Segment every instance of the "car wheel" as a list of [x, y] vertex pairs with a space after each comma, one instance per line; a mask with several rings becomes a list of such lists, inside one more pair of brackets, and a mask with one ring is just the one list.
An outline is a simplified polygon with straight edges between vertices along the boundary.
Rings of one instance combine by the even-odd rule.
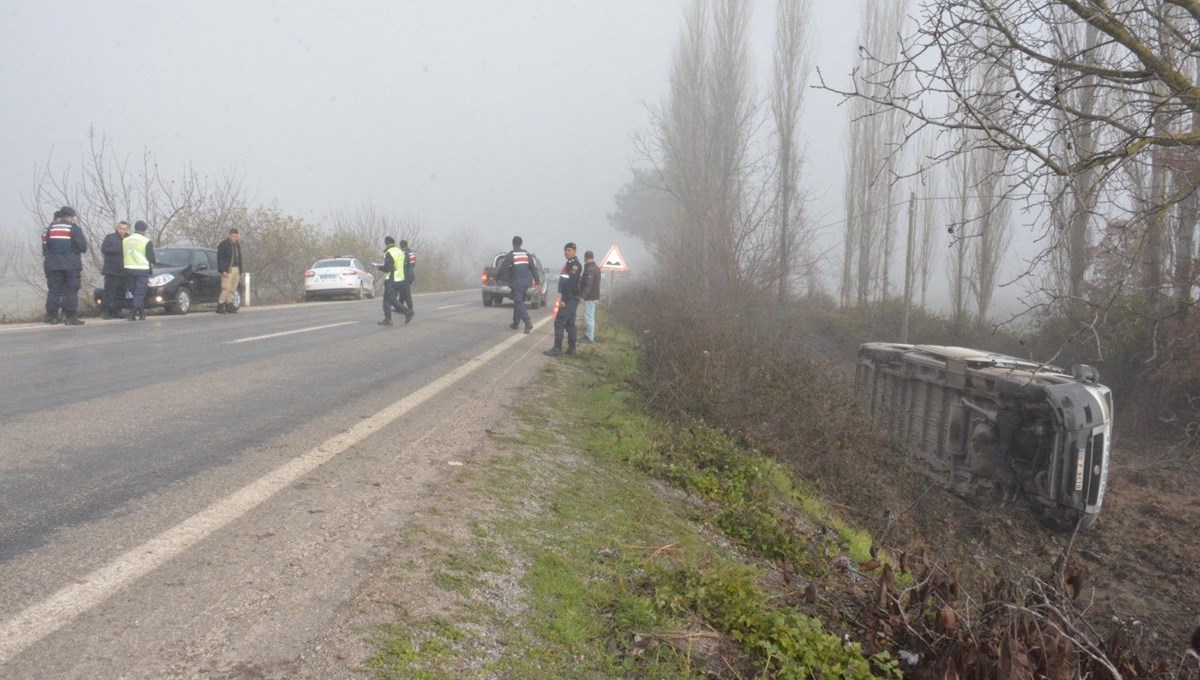
[[242, 298], [240, 290], [235, 290], [229, 304], [234, 308], [239, 310], [242, 305]]
[[483, 305], [486, 307], [492, 307], [494, 303], [493, 297], [485, 293], [483, 295]]
[[189, 289], [185, 287], [181, 287], [177, 292], [170, 311], [173, 313], [182, 315], [187, 313], [191, 310], [192, 302]]
[[360, 284], [355, 294], [355, 300], [363, 300], [365, 296], [365, 292], [363, 286], [360, 281]]
[[312, 295], [310, 293], [306, 292], [304, 294], [304, 301], [306, 302], [310, 302], [314, 299]]
[[535, 310], [539, 308], [540, 304], [538, 296], [535, 295], [530, 301], [529, 308]]

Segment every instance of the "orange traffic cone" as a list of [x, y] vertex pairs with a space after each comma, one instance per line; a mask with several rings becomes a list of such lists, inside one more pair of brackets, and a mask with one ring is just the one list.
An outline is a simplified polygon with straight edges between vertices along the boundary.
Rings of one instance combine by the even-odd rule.
[[561, 295], [557, 295], [550, 315], [552, 318], [557, 316], [557, 313], [561, 304]]

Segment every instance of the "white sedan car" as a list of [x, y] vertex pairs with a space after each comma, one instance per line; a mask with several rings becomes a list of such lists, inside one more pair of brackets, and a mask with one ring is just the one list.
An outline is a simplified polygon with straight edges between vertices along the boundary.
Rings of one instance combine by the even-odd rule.
[[374, 275], [367, 271], [360, 259], [350, 256], [318, 260], [305, 274], [304, 289], [304, 300], [309, 301], [322, 297], [348, 296], [360, 300], [365, 297], [374, 298]]

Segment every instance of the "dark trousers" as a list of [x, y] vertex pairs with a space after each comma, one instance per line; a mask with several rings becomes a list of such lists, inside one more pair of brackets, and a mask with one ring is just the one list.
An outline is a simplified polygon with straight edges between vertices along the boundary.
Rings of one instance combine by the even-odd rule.
[[384, 283], [383, 308], [384, 316], [385, 320], [391, 320], [393, 310], [399, 313], [405, 313], [405, 307], [399, 303], [399, 297], [401, 290], [402, 281], [393, 281], [385, 279]]
[[46, 314], [50, 316], [57, 316], [60, 309], [68, 316], [74, 316], [78, 308], [78, 292], [80, 288], [80, 270], [46, 270], [48, 289], [46, 308]]
[[139, 311], [144, 309], [144, 301], [148, 286], [148, 281], [149, 277], [148, 273], [127, 273], [128, 283], [132, 292], [132, 300], [131, 304], [132, 308]]
[[126, 289], [125, 276], [118, 274], [104, 274], [103, 310], [112, 315], [117, 314], [120, 309], [125, 306], [125, 293]]
[[575, 320], [579, 302], [578, 298], [567, 299], [563, 299], [564, 306], [557, 311], [554, 328], [554, 347], [561, 349], [564, 333], [567, 335], [569, 349], [574, 349], [577, 341], [577, 332]]
[[512, 293], [512, 297], [514, 305], [513, 310], [513, 319], [512, 324], [516, 325], [523, 322], [527, 329], [532, 326], [525, 302], [527, 287], [518, 285], [513, 287]]
[[399, 290], [398, 299], [400, 304], [410, 310], [414, 309], [411, 292], [412, 281], [406, 280], [399, 282]]

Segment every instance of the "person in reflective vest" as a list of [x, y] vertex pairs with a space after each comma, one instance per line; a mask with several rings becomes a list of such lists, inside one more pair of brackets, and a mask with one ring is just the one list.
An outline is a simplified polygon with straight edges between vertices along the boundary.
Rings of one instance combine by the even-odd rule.
[[82, 262], [81, 254], [87, 251], [87, 240], [80, 227], [76, 223], [76, 212], [68, 205], [55, 212], [54, 221], [43, 231], [42, 238], [45, 274], [47, 281], [47, 293], [45, 323], [52, 324], [59, 323], [59, 310], [63, 312], [64, 317], [62, 321], [65, 325], [83, 325], [84, 321], [78, 318], [77, 314]]
[[398, 302], [401, 284], [404, 280], [404, 265], [405, 257], [403, 251], [396, 246], [396, 242], [391, 236], [387, 236], [384, 241], [385, 245], [384, 260], [382, 264], [378, 265], [379, 270], [385, 273], [383, 304], [384, 319], [378, 323], [383, 326], [392, 326], [392, 311], [405, 314], [405, 324], [411, 321], [413, 312]]
[[403, 276], [398, 297], [399, 303], [409, 309], [409, 316], [406, 316], [406, 323], [415, 313], [415, 308], [412, 299], [411, 288], [415, 280], [416, 254], [414, 250], [410, 249], [407, 241], [403, 239], [397, 243], [404, 257]]
[[134, 226], [134, 233], [128, 236], [122, 241], [125, 275], [132, 293], [129, 321], [145, 320], [144, 302], [150, 276], [152, 272], [151, 264], [156, 262], [153, 244], [145, 235], [149, 225], [139, 219]]
[[562, 346], [564, 334], [568, 338], [568, 348], [565, 355], [576, 355], [577, 332], [575, 320], [579, 299], [582, 266], [576, 256], [576, 245], [571, 241], [564, 246], [565, 263], [560, 273], [558, 288], [559, 298], [554, 330], [554, 346], [543, 353], [549, 356], [558, 356], [564, 354]]
[[528, 289], [535, 286], [540, 287], [540, 275], [529, 252], [522, 248], [523, 241], [520, 236], [514, 236], [512, 240], [513, 249], [508, 252], [500, 267], [498, 274], [500, 281], [507, 281], [511, 289], [514, 304], [512, 322], [509, 327], [515, 331], [523, 321], [526, 335], [531, 332], [532, 324], [526, 307], [525, 300]]

